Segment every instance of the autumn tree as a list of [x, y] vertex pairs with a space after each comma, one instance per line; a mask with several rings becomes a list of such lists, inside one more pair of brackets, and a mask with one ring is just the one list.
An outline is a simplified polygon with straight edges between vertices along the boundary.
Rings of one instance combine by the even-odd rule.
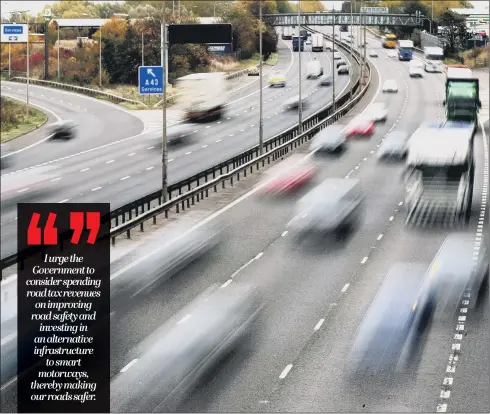
[[286, 0], [276, 0], [277, 13], [282, 14], [289, 14], [294, 12], [292, 11], [294, 11], [290, 2]]
[[323, 11], [326, 9], [325, 8], [321, 1], [317, 0], [305, 0], [295, 3], [290, 3], [293, 12], [297, 13], [298, 11], [298, 4], [300, 4], [300, 9], [302, 12], [309, 13], [313, 13], [319, 11]]

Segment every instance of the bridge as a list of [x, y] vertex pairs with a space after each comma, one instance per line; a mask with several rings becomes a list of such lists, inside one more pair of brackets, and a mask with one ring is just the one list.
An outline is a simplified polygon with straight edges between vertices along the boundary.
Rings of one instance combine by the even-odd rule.
[[[359, 13], [327, 13], [301, 13], [300, 18], [301, 25], [319, 26], [326, 25], [351, 25], [360, 25], [362, 16], [362, 25], [373, 26], [395, 26], [422, 27], [425, 16], [418, 14], [414, 15], [402, 14], [381, 14]], [[263, 16], [263, 20], [274, 26], [293, 26], [298, 24], [298, 14], [269, 14]]]

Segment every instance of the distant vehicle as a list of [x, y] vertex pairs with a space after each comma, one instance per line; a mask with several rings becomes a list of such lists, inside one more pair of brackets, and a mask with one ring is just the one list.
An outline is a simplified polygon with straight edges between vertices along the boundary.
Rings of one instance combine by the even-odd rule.
[[451, 66], [447, 67], [446, 76], [446, 97], [442, 104], [445, 106], [447, 120], [472, 122], [475, 126], [475, 132], [477, 127], [479, 111], [482, 105], [479, 96], [479, 79], [473, 75], [471, 68], [464, 66]]
[[310, 150], [317, 150], [320, 152], [339, 152], [345, 149], [346, 143], [346, 135], [344, 131], [346, 127], [339, 125], [333, 125], [319, 131], [313, 138], [311, 143]]
[[394, 49], [396, 49], [395, 48], [397, 44], [397, 36], [393, 34], [386, 34], [386, 35], [382, 37], [382, 39], [381, 44], [383, 48]]
[[412, 77], [423, 77], [423, 65], [420, 61], [414, 60], [412, 60], [412, 61], [409, 68], [409, 76]]
[[255, 67], [248, 68], [247, 72], [248, 76], [259, 76], [260, 73], [258, 68], [254, 66]]
[[430, 275], [434, 280], [437, 287], [437, 294], [438, 306], [444, 309], [453, 311], [460, 306], [465, 291], [471, 290], [472, 294], [468, 299], [469, 303], [467, 307], [471, 309], [481, 304], [481, 297], [479, 294], [484, 286], [488, 284], [489, 262], [489, 242], [487, 233], [482, 237], [479, 245], [478, 256], [474, 256], [475, 240], [474, 235], [466, 233], [453, 233], [448, 236], [437, 253], [428, 271]]
[[285, 87], [286, 85], [286, 77], [284, 72], [280, 71], [274, 71], [269, 74], [268, 78], [268, 82], [271, 87], [278, 86]]
[[366, 118], [371, 120], [375, 122], [387, 122], [388, 110], [385, 104], [383, 103], [375, 103], [373, 104], [372, 104], [368, 111], [366, 115]]
[[375, 124], [372, 120], [360, 119], [359, 120], [353, 121], [352, 124], [347, 127], [346, 135], [348, 138], [357, 137], [370, 137], [374, 134], [375, 130]]
[[409, 40], [400, 40], [399, 39], [397, 48], [398, 50], [398, 59], [401, 61], [411, 61], [413, 56], [413, 50], [414, 46], [413, 41]]
[[323, 35], [318, 33], [314, 33], [312, 36], [312, 51], [315, 52], [323, 52], [324, 48], [324, 42]]
[[299, 36], [293, 36], [292, 41], [293, 51], [295, 52], [299, 51], [300, 48], [302, 52], [303, 50], [304, 52], [304, 41], [303, 39], [298, 37]]
[[291, 40], [292, 38], [292, 27], [288, 26], [284, 26], [286, 27], [283, 27], [282, 39], [285, 40]]
[[444, 60], [444, 53], [442, 48], [438, 47], [424, 47], [424, 57], [426, 61], [424, 68], [426, 72], [444, 72], [444, 66], [442, 61]]
[[316, 79], [323, 75], [323, 68], [321, 65], [320, 61], [319, 61], [315, 59], [308, 62], [307, 67], [307, 73], [306, 78], [309, 79]]
[[73, 121], [67, 120], [62, 120], [52, 124], [50, 127], [52, 136], [51, 135], [51, 139], [71, 139], [77, 136], [76, 129], [76, 125]]
[[335, 51], [334, 50], [333, 56], [334, 60], [337, 60], [342, 59], [342, 55], [339, 52]]
[[265, 178], [261, 181], [268, 184], [260, 191], [262, 195], [282, 196], [293, 193], [302, 188], [311, 181], [317, 172], [316, 166], [311, 163], [303, 161], [300, 156], [291, 156], [285, 161], [266, 171]]
[[360, 372], [374, 372], [377, 376], [394, 374], [399, 371], [405, 371], [410, 365], [414, 356], [421, 352], [423, 334], [428, 330], [436, 305], [435, 296], [433, 286], [425, 276], [426, 265], [417, 263], [396, 263], [389, 269], [388, 273], [369, 308], [364, 316], [349, 354], [349, 359], [356, 374]]
[[297, 95], [293, 97], [284, 101], [283, 106], [284, 108], [289, 109], [295, 109], [299, 107], [300, 102], [302, 103], [303, 107], [306, 105], [307, 101], [307, 97], [303, 96], [300, 99], [299, 95]]
[[347, 62], [345, 60], [341, 59], [342, 60], [338, 60], [336, 63], [336, 67], [339, 68], [341, 66], [346, 66], [347, 64]]
[[408, 150], [408, 135], [404, 132], [398, 131], [394, 131], [389, 133], [381, 144], [377, 152], [377, 156], [378, 160], [395, 158], [400, 159], [406, 157]]
[[368, 53], [369, 57], [378, 57], [378, 55], [377, 51], [373, 50], [370, 50]]
[[325, 75], [320, 78], [320, 86], [331, 86], [333, 83], [333, 77], [330, 75]]
[[263, 305], [263, 299], [260, 291], [256, 286], [235, 282], [223, 288], [213, 286], [185, 307], [176, 315], [146, 338], [129, 353], [128, 361], [135, 360], [139, 363], [127, 365], [128, 369], [120, 371], [111, 381], [110, 388], [112, 397], [110, 410], [114, 412], [155, 412], [161, 410], [165, 412], [175, 412], [192, 391], [196, 385], [204, 376], [209, 374], [230, 351], [244, 352], [253, 345], [249, 338], [261, 332], [254, 325]]
[[340, 66], [337, 70], [337, 72], [339, 75], [344, 74], [348, 75], [349, 73], [349, 67], [347, 66]]
[[398, 88], [397, 84], [395, 80], [386, 80], [383, 85], [382, 90], [384, 92], [394, 92], [394, 93], [398, 92]]
[[312, 43], [311, 39], [307, 39], [305, 42], [306, 45], [312, 45]]
[[175, 86], [184, 92], [181, 97], [181, 102], [185, 113], [184, 118], [191, 121], [207, 121], [221, 118], [225, 112], [224, 108], [228, 99], [228, 88], [223, 74], [219, 72], [197, 73], [187, 75], [177, 79]]
[[297, 202], [296, 213], [292, 220], [288, 223], [288, 227], [295, 235], [300, 240], [306, 236], [318, 236], [322, 237], [332, 234], [338, 239], [342, 239], [354, 230], [360, 221], [364, 197], [360, 181], [356, 179], [326, 179]]

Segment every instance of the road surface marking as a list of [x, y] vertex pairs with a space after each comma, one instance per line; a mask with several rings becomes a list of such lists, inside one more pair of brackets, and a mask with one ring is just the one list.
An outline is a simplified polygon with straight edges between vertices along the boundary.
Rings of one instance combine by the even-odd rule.
[[177, 324], [181, 324], [186, 322], [189, 318], [191, 318], [192, 315], [190, 314], [186, 314], [188, 315], [185, 315], [182, 319], [177, 322]]
[[125, 367], [122, 368], [120, 372], [125, 372], [131, 368], [131, 366], [135, 364], [138, 360], [139, 359], [133, 359], [132, 361], [128, 363]]
[[67, 199], [65, 199], [58, 202], [59, 203], [64, 203], [70, 200], [69, 198]]
[[131, 153], [127, 155], [128, 157], [131, 156], [135, 155], [135, 153]]
[[320, 319], [319, 321], [314, 328], [314, 331], [318, 331], [323, 324], [325, 320], [326, 319]]
[[108, 164], [115, 162], [114, 161], [116, 160], [110, 160], [105, 163]]
[[223, 288], [229, 285], [232, 281], [232, 279], [229, 279], [220, 287]]
[[290, 364], [288, 365], [287, 365], [280, 375], [279, 377], [280, 379], [284, 379], [288, 374], [294, 365]]
[[126, 180], [126, 179], [130, 178], [130, 176], [126, 176], [122, 178], [121, 177], [120, 181]]
[[365, 264], [367, 262], [368, 258], [366, 255], [361, 261], [361, 264]]
[[342, 293], [346, 292], [350, 285], [349, 283], [346, 283], [341, 290]]
[[17, 193], [21, 193], [26, 191], [30, 189], [29, 188], [25, 188], [17, 191], [19, 192]]
[[84, 172], [89, 170], [91, 168], [85, 168], [81, 170], [80, 171], [80, 172]]
[[95, 188], [94, 188], [90, 191], [96, 191], [102, 188], [103, 187], [97, 187]]
[[377, 241], [381, 240], [383, 236], [383, 234], [379, 234], [377, 238]]
[[283, 234], [282, 232], [281, 237], [283, 237], [287, 235], [288, 233], [287, 229], [286, 231], [283, 231]]
[[394, 217], [395, 216], [391, 216], [389, 219], [389, 221], [393, 221]]
[[147, 172], [148, 171], [154, 168], [153, 166], [151, 167], [146, 168]]

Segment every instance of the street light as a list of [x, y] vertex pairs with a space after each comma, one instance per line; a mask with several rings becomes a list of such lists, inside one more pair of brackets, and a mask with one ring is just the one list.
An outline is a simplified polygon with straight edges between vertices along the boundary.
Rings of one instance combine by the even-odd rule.
[[259, 108], [259, 151], [261, 156], [263, 153], [263, 90], [262, 92], [263, 86], [263, 59], [262, 52], [263, 54], [262, 45], [262, 37], [263, 39], [262, 30], [262, 0], [259, 0], [259, 59], [260, 57], [259, 64], [259, 86], [260, 94], [259, 101], [260, 99]]
[[298, 0], [298, 15], [297, 13], [298, 19], [298, 53], [299, 57], [298, 59], [299, 69], [298, 74], [299, 72], [299, 91], [298, 114], [298, 121], [299, 119], [298, 128], [298, 135], [302, 133], [302, 96], [301, 82], [302, 78], [301, 65], [301, 44], [302, 46], [301, 37], [301, 25], [300, 15], [301, 17], [300, 11], [301, 5], [300, 0]]
[[[167, 165], [168, 161], [167, 140], [167, 125], [166, 112], [167, 94], [166, 96], [167, 87], [165, 75], [163, 81], [165, 84], [163, 86], [162, 118], [162, 203], [165, 203], [167, 200]], [[162, 5], [162, 54], [161, 59], [163, 68], [163, 62], [165, 62], [166, 48], [166, 2], [167, 1], [163, 0]], [[163, 70], [168, 71], [168, 67], [164, 67]]]

